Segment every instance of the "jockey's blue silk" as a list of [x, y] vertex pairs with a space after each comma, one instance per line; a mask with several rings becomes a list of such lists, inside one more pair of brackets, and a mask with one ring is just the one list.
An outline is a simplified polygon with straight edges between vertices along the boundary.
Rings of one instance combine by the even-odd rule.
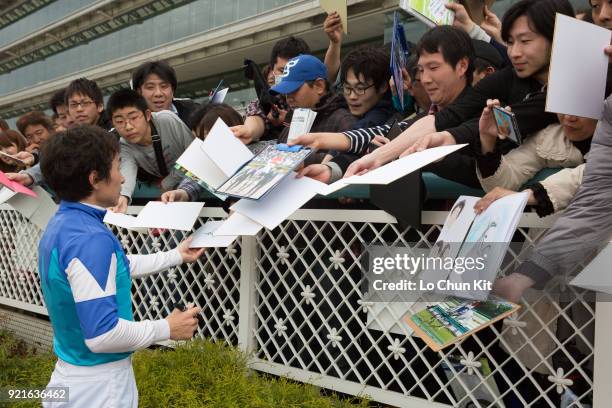
[[54, 350], [59, 358], [74, 365], [86, 366], [97, 365], [127, 358], [131, 353], [92, 353], [85, 344], [85, 340], [94, 338], [110, 331], [117, 325], [119, 318], [132, 321], [130, 266], [120, 243], [103, 222], [106, 211], [79, 203], [62, 201], [57, 212], [49, 222], [39, 245], [39, 271], [45, 303], [50, 317], [54, 333]]

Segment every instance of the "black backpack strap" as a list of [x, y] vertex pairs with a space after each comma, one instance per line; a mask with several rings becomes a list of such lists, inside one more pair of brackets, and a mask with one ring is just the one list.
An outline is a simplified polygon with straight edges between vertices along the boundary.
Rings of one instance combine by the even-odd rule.
[[152, 141], [155, 153], [157, 165], [160, 173], [162, 177], [166, 177], [169, 173], [163, 154], [163, 150], [160, 136], [159, 136], [155, 127], [152, 121], [151, 122]]

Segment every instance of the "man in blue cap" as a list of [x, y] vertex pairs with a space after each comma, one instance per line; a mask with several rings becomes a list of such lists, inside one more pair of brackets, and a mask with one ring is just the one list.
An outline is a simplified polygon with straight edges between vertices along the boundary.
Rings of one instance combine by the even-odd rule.
[[[352, 115], [343, 96], [332, 92], [331, 87], [327, 79], [327, 68], [319, 59], [311, 55], [302, 54], [290, 60], [286, 65], [280, 82], [270, 89], [270, 93], [286, 95], [287, 101], [292, 109], [301, 108], [310, 109], [318, 113], [311, 128], [310, 132], [339, 132], [352, 129], [357, 121], [356, 117]], [[323, 159], [325, 151], [311, 156], [307, 161], [307, 164], [318, 163]], [[279, 143], [286, 143], [289, 129], [287, 126], [278, 138]]]

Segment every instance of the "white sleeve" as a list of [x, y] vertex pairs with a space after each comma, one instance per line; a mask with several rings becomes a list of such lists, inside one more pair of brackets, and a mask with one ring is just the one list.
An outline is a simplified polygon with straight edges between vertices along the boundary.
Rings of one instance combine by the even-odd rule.
[[175, 249], [168, 251], [145, 255], [126, 255], [129, 261], [130, 267], [130, 274], [132, 278], [139, 277], [144, 277], [167, 269], [179, 265], [183, 263], [183, 259], [177, 247]]
[[110, 353], [129, 352], [144, 348], [156, 342], [167, 340], [170, 338], [170, 329], [167, 320], [163, 319], [153, 321], [149, 320], [134, 322], [119, 318], [114, 328], [107, 332], [96, 337], [85, 340], [86, 345], [93, 353]]

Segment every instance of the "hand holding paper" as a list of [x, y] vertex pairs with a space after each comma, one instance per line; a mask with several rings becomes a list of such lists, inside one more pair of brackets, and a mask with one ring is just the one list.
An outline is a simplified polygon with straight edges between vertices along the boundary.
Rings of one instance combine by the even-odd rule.
[[37, 197], [36, 193], [27, 187], [26, 187], [15, 181], [9, 179], [4, 172], [0, 171], [0, 183], [15, 192], [27, 195], [33, 197]]

